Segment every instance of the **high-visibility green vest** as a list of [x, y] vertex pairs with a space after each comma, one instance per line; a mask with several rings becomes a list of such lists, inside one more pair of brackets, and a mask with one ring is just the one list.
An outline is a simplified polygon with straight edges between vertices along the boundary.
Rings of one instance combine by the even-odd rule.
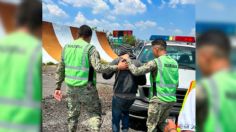
[[[151, 89], [150, 90], [150, 97], [151, 99], [154, 95], [155, 97], [154, 93], [155, 91], [152, 90], [156, 90], [157, 97], [161, 100], [159, 101], [168, 102], [176, 102], [176, 89], [178, 85], [178, 77], [179, 79], [178, 70], [178, 64], [174, 59], [169, 56], [165, 55], [164, 55], [154, 59], [157, 65], [157, 73], [155, 79], [155, 81], [153, 81], [153, 76], [154, 75], [150, 74], [150, 81], [152, 85]], [[153, 84], [155, 83], [156, 85], [156, 89], [153, 88]]]
[[19, 32], [15, 32], [1, 39], [0, 40], [0, 132], [38, 132], [40, 127], [41, 121], [41, 105], [40, 107], [42, 89], [41, 84], [41, 45], [39, 41], [35, 38], [27, 33]]
[[[82, 39], [79, 39], [65, 46], [63, 52], [63, 60], [65, 64], [65, 82], [70, 86], [83, 86], [87, 85], [88, 81], [90, 68], [89, 55], [89, 51], [93, 46]], [[96, 77], [95, 79], [96, 75], [95, 70], [93, 76], [93, 80], [95, 83]]]
[[235, 128], [236, 120], [236, 113], [235, 115], [236, 109], [236, 71], [232, 71], [228, 70], [229, 71], [222, 71], [217, 73], [210, 78], [209, 79], [205, 79], [201, 82], [202, 86], [205, 90], [207, 92], [208, 106], [208, 114], [205, 121], [204, 126], [204, 132], [213, 132], [217, 131], [226, 132], [236, 132], [236, 126]]

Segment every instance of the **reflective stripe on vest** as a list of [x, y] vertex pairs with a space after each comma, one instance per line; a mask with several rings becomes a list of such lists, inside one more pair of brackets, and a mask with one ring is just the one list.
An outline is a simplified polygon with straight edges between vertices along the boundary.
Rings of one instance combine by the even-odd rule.
[[[214, 88], [214, 90], [211, 90], [212, 94], [213, 95], [207, 97], [210, 98], [214, 100], [213, 102], [212, 100], [212, 108], [211, 106], [210, 110], [213, 111], [213, 115], [217, 117], [215, 118], [218, 120], [220, 120], [220, 109], [219, 90], [218, 86], [216, 82], [213, 78], [208, 79], [210, 80], [206, 80], [209, 86], [208, 88], [212, 88], [210, 89]], [[214, 127], [214, 131], [217, 132], [222, 132], [221, 124], [218, 122], [220, 121], [215, 121], [216, 125]], [[208, 114], [210, 114], [209, 112]]]
[[[41, 57], [42, 50], [41, 52], [42, 46], [41, 44], [38, 44], [36, 48], [34, 49], [33, 53], [30, 58], [28, 66], [29, 71], [28, 69], [28, 72], [26, 86], [26, 99], [32, 100], [33, 98], [33, 90], [34, 86], [33, 84], [33, 80], [32, 80], [34, 76], [33, 73], [35, 69], [35, 67], [31, 65], [33, 64], [37, 64], [37, 56], [38, 58], [40, 54]], [[34, 101], [33, 103], [35, 103]]]
[[35, 108], [39, 109], [41, 108], [41, 104], [40, 102], [32, 101], [32, 98], [28, 98], [24, 100], [12, 99], [11, 99], [0, 97], [0, 104], [3, 105], [9, 105], [21, 107]]
[[157, 93], [157, 96], [176, 96], [176, 94], [166, 93]]
[[65, 68], [72, 69], [80, 71], [85, 71], [89, 72], [89, 68], [83, 67], [70, 66], [66, 65]]
[[39, 132], [40, 126], [40, 124], [38, 125], [19, 124], [14, 124], [7, 122], [0, 121], [0, 132], [2, 128], [3, 129], [6, 129], [7, 131], [11, 130], [15, 130], [17, 132]]
[[78, 77], [74, 76], [70, 76], [66, 75], [65, 77], [70, 79], [79, 80], [88, 80], [88, 78]]

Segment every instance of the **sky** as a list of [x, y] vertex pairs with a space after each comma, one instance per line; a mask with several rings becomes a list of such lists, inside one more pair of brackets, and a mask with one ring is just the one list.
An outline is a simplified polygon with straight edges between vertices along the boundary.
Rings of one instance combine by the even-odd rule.
[[144, 40], [148, 40], [151, 35], [176, 35], [193, 36], [195, 33], [195, 0], [43, 0], [43, 20], [55, 23], [60, 24], [78, 27], [83, 24], [86, 24], [92, 27], [96, 27], [100, 30], [103, 30], [111, 32], [114, 30], [133, 30], [134, 35], [138, 38]]
[[236, 7], [235, 9], [236, 1], [234, 0], [196, 0], [196, 21], [200, 21], [217, 22], [221, 22], [236, 23]]

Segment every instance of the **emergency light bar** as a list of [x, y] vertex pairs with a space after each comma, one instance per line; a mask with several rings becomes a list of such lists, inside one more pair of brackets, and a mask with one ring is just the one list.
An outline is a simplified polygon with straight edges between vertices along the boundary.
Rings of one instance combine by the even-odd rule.
[[152, 35], [150, 38], [150, 40], [162, 39], [166, 41], [174, 41], [185, 42], [189, 42], [194, 43], [195, 41], [195, 37], [185, 36], [171, 36], [157, 35]]

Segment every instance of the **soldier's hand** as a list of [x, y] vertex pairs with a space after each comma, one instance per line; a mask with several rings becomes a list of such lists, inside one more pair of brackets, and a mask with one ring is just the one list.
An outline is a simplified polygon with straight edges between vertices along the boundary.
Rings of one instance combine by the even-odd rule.
[[128, 65], [126, 61], [123, 59], [121, 59], [118, 64], [117, 67], [118, 65], [118, 70], [127, 70], [128, 69]]
[[125, 59], [125, 60], [129, 58], [129, 55], [127, 54], [123, 55], [122, 54], [121, 58]]
[[164, 129], [164, 132], [177, 132], [176, 127], [176, 125], [173, 120], [169, 119], [168, 118], [167, 123]]
[[61, 90], [55, 90], [54, 94], [54, 98], [59, 101], [61, 101], [62, 97], [62, 93]]

